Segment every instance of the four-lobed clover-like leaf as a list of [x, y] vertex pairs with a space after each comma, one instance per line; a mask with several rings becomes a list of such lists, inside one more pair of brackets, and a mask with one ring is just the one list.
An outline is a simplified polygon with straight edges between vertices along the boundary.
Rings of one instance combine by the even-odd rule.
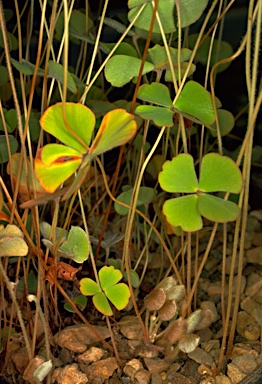
[[161, 188], [167, 192], [178, 193], [188, 193], [186, 195], [164, 201], [163, 211], [169, 223], [174, 227], [180, 227], [185, 231], [196, 231], [201, 229], [203, 225], [201, 216], [215, 222], [222, 222], [234, 221], [238, 217], [239, 209], [235, 203], [231, 202], [210, 194], [214, 192], [220, 192], [239, 193], [242, 186], [242, 178], [240, 170], [234, 162], [229, 158], [215, 153], [211, 153], [204, 156], [200, 168], [200, 177], [198, 181], [195, 171], [193, 157], [188, 154], [181, 154], [175, 157], [170, 161], [166, 161], [163, 166], [163, 170], [159, 173], [159, 180]]
[[127, 112], [123, 109], [115, 109], [107, 113], [102, 120], [101, 125], [92, 144], [90, 144], [91, 139], [95, 125], [95, 114], [87, 107], [78, 103], [66, 102], [68, 103], [58, 103], [48, 108], [40, 119], [40, 124], [43, 130], [51, 134], [61, 141], [65, 145], [59, 144], [49, 144], [38, 150], [35, 160], [35, 169], [36, 175], [41, 185], [47, 192], [52, 193], [66, 180], [79, 169], [78, 175], [75, 182], [66, 194], [67, 198], [79, 187], [89, 168], [90, 162], [94, 156], [126, 143], [136, 133], [137, 125], [133, 115]]
[[107, 316], [112, 316], [113, 314], [109, 301], [119, 310], [121, 310], [127, 306], [130, 295], [129, 287], [124, 283], [117, 283], [123, 278], [121, 271], [116, 269], [112, 266], [104, 266], [99, 270], [98, 275], [99, 277], [100, 287], [96, 282], [89, 278], [85, 278], [81, 279], [80, 284], [80, 290], [83, 295], [89, 296], [93, 296], [93, 302], [96, 308], [102, 313]]

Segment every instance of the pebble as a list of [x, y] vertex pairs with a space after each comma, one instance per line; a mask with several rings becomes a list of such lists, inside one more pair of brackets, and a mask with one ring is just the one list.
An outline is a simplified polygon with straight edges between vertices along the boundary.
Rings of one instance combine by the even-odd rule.
[[247, 223], [246, 230], [248, 232], [253, 232], [251, 231], [258, 232], [260, 231], [260, 224], [259, 220], [255, 217], [253, 216], [255, 215], [249, 215], [247, 219]]
[[97, 361], [88, 366], [84, 364], [80, 364], [80, 367], [82, 371], [86, 374], [89, 379], [90, 380], [97, 378], [97, 377], [103, 379], [101, 380], [105, 380], [112, 376], [115, 370], [118, 369], [118, 365], [115, 357], [109, 357], [109, 358]]
[[213, 362], [214, 363], [213, 359], [210, 354], [206, 352], [206, 351], [199, 347], [198, 347], [192, 352], [188, 353], [188, 357], [193, 360], [199, 364], [204, 364], [208, 366], [212, 366]]
[[[251, 297], [259, 291], [262, 287], [262, 280], [261, 276], [254, 272], [250, 274], [247, 279], [247, 285], [245, 291], [245, 295], [249, 297]], [[261, 248], [261, 253], [262, 251], [262, 246]]]
[[144, 335], [139, 321], [136, 316], [125, 316], [120, 320], [119, 324], [120, 332], [127, 338], [133, 340], [133, 339], [138, 340], [144, 340]]
[[231, 384], [232, 382], [228, 377], [224, 375], [219, 375], [221, 376], [216, 376], [215, 379], [215, 384]]
[[238, 334], [247, 340], [258, 340], [261, 334], [261, 329], [257, 322], [256, 321], [253, 316], [244, 311], [240, 311], [238, 314], [237, 318], [237, 322], [236, 329]]
[[143, 366], [139, 359], [133, 359], [126, 363], [126, 364], [123, 370], [126, 375], [132, 378], [134, 378], [135, 374], [140, 370], [144, 367]]
[[167, 358], [165, 358], [160, 360], [144, 358], [144, 362], [147, 368], [151, 374], [155, 373], [159, 373], [159, 374], [167, 370], [173, 362], [173, 359]]
[[262, 233], [255, 233], [253, 238], [252, 243], [255, 246], [262, 246]]
[[81, 372], [78, 368], [77, 364], [73, 363], [75, 364], [65, 366], [64, 368], [58, 368], [53, 372], [51, 381], [53, 382], [51, 383], [64, 384], [86, 384], [88, 381], [87, 375]]
[[135, 375], [135, 377], [136, 383], [141, 384], [149, 384], [150, 382], [151, 375], [150, 372], [144, 369], [140, 369]]
[[220, 343], [219, 340], [210, 340], [206, 342], [202, 342], [201, 344], [201, 348], [203, 348], [206, 352], [210, 352], [211, 351], [219, 348], [220, 347]]
[[82, 354], [78, 355], [78, 360], [87, 364], [100, 360], [103, 356], [105, 352], [103, 349], [96, 347], [92, 347], [90, 348]]
[[229, 378], [230, 378], [232, 383], [236, 384], [240, 382], [240, 381], [246, 377], [246, 374], [241, 371], [239, 367], [232, 363], [229, 363], [227, 367], [227, 374]]
[[254, 349], [249, 344], [241, 343], [235, 343], [233, 347], [230, 355], [230, 359], [232, 360], [236, 357], [244, 354], [248, 354], [253, 355], [256, 357], [258, 356], [258, 352]]
[[257, 363], [255, 357], [255, 356], [249, 354], [245, 354], [235, 357], [232, 361], [232, 363], [239, 367], [245, 374], [248, 374], [252, 372], [256, 369], [257, 365]]
[[246, 253], [247, 262], [252, 263], [262, 264], [262, 246], [257, 246], [259, 247], [256, 247], [249, 249]]

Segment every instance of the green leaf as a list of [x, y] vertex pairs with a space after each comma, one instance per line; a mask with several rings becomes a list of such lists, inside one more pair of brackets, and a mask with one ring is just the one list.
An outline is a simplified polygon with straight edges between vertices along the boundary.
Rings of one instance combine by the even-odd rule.
[[[140, 281], [139, 276], [135, 270], [131, 269], [129, 270], [132, 286], [134, 288], [138, 288], [140, 284]], [[127, 274], [125, 270], [123, 274], [125, 281], [128, 281], [127, 276]]]
[[[113, 86], [117, 87], [121, 87], [130, 82], [133, 78], [138, 76], [141, 64], [141, 59], [129, 56], [121, 55], [116, 55], [109, 59], [109, 60], [105, 67], [105, 76], [108, 82], [110, 82]], [[146, 62], [145, 61], [143, 69], [143, 75], [153, 70], [154, 66], [152, 63]]]
[[98, 274], [102, 289], [105, 290], [106, 290], [119, 282], [122, 278], [122, 274], [120, 270], [116, 269], [115, 270], [113, 266], [105, 266], [100, 269]]
[[[83, 295], [78, 295], [72, 299], [73, 303], [82, 311], [84, 310], [87, 304], [87, 297]], [[74, 313], [75, 311], [74, 310], [68, 302], [67, 301], [64, 305], [64, 307], [67, 311], [72, 312]]]
[[192, 0], [182, 0], [184, 1], [180, 1], [179, 6], [180, 6], [181, 26], [182, 28], [186, 27], [192, 24], [198, 20], [204, 11], [208, 3], [208, 0], [196, 0], [198, 1]]
[[[220, 132], [221, 136], [225, 136], [233, 129], [235, 122], [234, 117], [229, 111], [221, 109], [220, 109], [218, 110], [217, 110], [219, 125]], [[215, 121], [210, 127], [210, 132], [213, 137], [217, 137], [217, 126]]]
[[66, 125], [63, 118], [63, 103], [58, 103], [50, 107], [45, 111], [40, 120], [40, 124], [43, 130], [53, 135], [63, 143], [76, 150], [82, 153], [82, 154], [86, 152], [90, 143], [95, 124], [95, 117], [92, 111], [87, 107], [78, 103], [66, 102], [64, 105]]
[[107, 297], [118, 310], [120, 310], [124, 309], [127, 305], [129, 300], [130, 294], [130, 292], [128, 286], [124, 283], [119, 283], [119, 284], [112, 286], [105, 290], [105, 291]]
[[125, 144], [129, 140], [130, 140], [135, 133], [137, 128], [136, 122], [133, 115], [127, 112], [123, 109], [116, 109], [107, 113], [104, 117], [94, 140], [91, 147], [89, 152], [94, 156], [109, 150], [113, 148]]
[[[20, 62], [12, 58], [10, 59], [14, 67], [20, 72], [25, 75], [34, 75], [35, 65], [23, 59]], [[38, 68], [37, 73], [37, 75], [43, 77], [44, 75], [44, 70], [40, 68]]]
[[175, 227], [180, 226], [183, 230], [188, 232], [197, 231], [201, 229], [203, 225], [202, 221], [201, 216], [198, 209], [198, 197], [195, 193], [191, 195], [189, 195], [172, 199], [165, 201], [163, 208], [163, 211], [165, 215], [167, 220], [171, 225]]
[[96, 295], [96, 294], [101, 292], [101, 290], [99, 286], [96, 282], [89, 278], [84, 278], [80, 280], [80, 290], [83, 295], [87, 296], [91, 296]]
[[[59, 63], [57, 63], [53, 61], [49, 61], [48, 66], [48, 73], [51, 77], [56, 79], [56, 80], [62, 84], [64, 83], [64, 66]], [[77, 92], [77, 88], [75, 83], [69, 71], [67, 71], [67, 87], [72, 93], [76, 93]]]
[[17, 126], [17, 116], [16, 111], [15, 109], [11, 109], [7, 111], [4, 116], [5, 116], [6, 123], [7, 123], [11, 130], [12, 133]]
[[[208, 36], [200, 46], [196, 53], [195, 59], [203, 65], [206, 65], [209, 58], [210, 52], [210, 47], [211, 43], [212, 43], [212, 51], [210, 61], [210, 65], [212, 69], [215, 63], [224, 59], [231, 57], [233, 54], [233, 48], [228, 42], [224, 41], [219, 41], [216, 39], [212, 42], [210, 36]], [[189, 46], [192, 50], [194, 48], [196, 41], [198, 37], [198, 34], [194, 34], [189, 36]], [[217, 69], [217, 73], [223, 72], [224, 70], [228, 68], [231, 63], [231, 61], [218, 66]]]
[[236, 220], [239, 214], [239, 209], [237, 205], [231, 201], [227, 201], [212, 195], [204, 194], [199, 194], [198, 199], [198, 208], [201, 215], [210, 220], [216, 222], [223, 223]]
[[[33, 142], [37, 141], [39, 137], [41, 129], [39, 122], [40, 117], [40, 113], [32, 112], [30, 113], [29, 122], [29, 127], [30, 137]], [[23, 126], [25, 123], [25, 115], [22, 115], [22, 120]]]
[[89, 253], [89, 249], [88, 240], [87, 236], [85, 232], [82, 228], [75, 226], [71, 226], [68, 236], [67, 240], [59, 247], [59, 251], [63, 253], [63, 257], [65, 257], [69, 258], [73, 260], [77, 263], [82, 263], [88, 259]]
[[215, 120], [215, 116], [211, 96], [209, 92], [205, 90], [206, 89], [196, 82], [190, 81], [186, 83], [174, 105], [175, 109], [180, 113], [185, 115], [189, 115], [194, 117], [201, 121], [204, 125], [211, 125]]
[[[157, 9], [161, 23], [165, 33], [170, 33], [176, 30], [174, 22], [174, 16], [173, 16], [175, 4], [173, 0], [159, 0], [158, 9]], [[145, 30], [149, 31], [152, 17], [153, 13], [153, 6], [150, 0], [150, 3], [146, 5], [142, 12], [136, 21], [135, 26]], [[142, 5], [144, 3], [149, 2], [147, 1], [128, 0], [128, 7], [131, 9], [128, 14], [128, 18], [130, 22], [134, 19], [139, 10], [138, 6]], [[157, 20], [155, 20], [153, 31], [155, 33], [160, 33], [160, 29]]]
[[[136, 49], [131, 45], [129, 43], [123, 42], [117, 47], [117, 48], [114, 52], [113, 56], [118, 55], [125, 55], [127, 56], [138, 57]], [[110, 51], [114, 48], [116, 44], [114, 43], [104, 43], [105, 46], [109, 48], [109, 52]], [[125, 28], [124, 30], [127, 28], [125, 27], [123, 28]], [[111, 20], [114, 21], [115, 23], [115, 20]]]
[[[169, 67], [169, 62], [166, 51], [165, 47], [164, 47], [157, 44], [152, 48], [148, 49], [148, 53], [149, 53], [151, 59], [155, 66], [155, 68], [159, 68], [168, 69]], [[190, 49], [186, 48], [182, 48], [180, 51], [180, 63], [186, 61], [188, 61], [190, 57], [192, 52]], [[171, 60], [174, 66], [177, 66], [178, 62], [178, 49], [170, 47], [169, 46], [169, 51], [171, 58]]]
[[23, 238], [23, 234], [17, 226], [9, 224], [5, 227], [2, 225], [0, 225], [0, 257], [19, 256], [26, 256], [28, 253], [28, 247], [26, 243]]
[[[0, 138], [0, 163], [4, 163], [8, 161], [9, 160], [8, 145], [7, 147], [6, 137], [1, 135]], [[10, 147], [11, 155], [15, 153], [17, 151], [18, 147], [18, 143], [15, 137], [11, 135], [8, 135], [8, 142]]]
[[[182, 62], [180, 66], [180, 74], [181, 78], [183, 77], [187, 70], [189, 64], [186, 62]], [[168, 82], [173, 82], [173, 78], [172, 75], [171, 70], [167, 70], [165, 74], [165, 81]], [[187, 73], [187, 77], [189, 77], [194, 73], [196, 69], [196, 65], [192, 63], [191, 62], [189, 71]], [[174, 72], [177, 79], [179, 75], [178, 69], [177, 65], [174, 69]]]
[[93, 302], [96, 308], [102, 313], [107, 316], [112, 316], [113, 314], [113, 313], [107, 298], [105, 294], [102, 292], [98, 293], [93, 297]]
[[8, 75], [8, 71], [6, 67], [2, 65], [0, 65], [0, 87], [1, 87], [7, 83], [8, 81], [9, 76]]
[[145, 105], [141, 105], [136, 108], [135, 113], [144, 119], [149, 120], [153, 120], [154, 124], [158, 126], [165, 126], [170, 127], [174, 125], [173, 117], [174, 113], [175, 112], [167, 108], [153, 106]]
[[154, 82], [150, 84], [145, 84], [139, 87], [138, 93], [137, 97], [142, 100], [162, 106], [167, 107], [172, 107], [172, 101], [170, 95], [169, 90], [164, 84]]
[[[145, 204], [149, 204], [154, 198], [155, 194], [154, 189], [149, 187], [140, 187], [137, 201], [136, 206], [140, 206]], [[131, 201], [133, 193], [133, 188], [132, 188], [127, 191], [122, 192], [116, 199], [126, 204], [131, 205]], [[114, 207], [117, 213], [121, 215], [125, 215], [128, 214], [129, 209], [115, 202]]]
[[216, 153], [211, 153], [204, 156], [201, 165], [199, 186], [200, 190], [207, 192], [216, 192], [221, 191], [235, 193], [239, 193], [241, 189], [242, 185], [242, 178], [241, 173], [239, 169], [232, 159], [228, 157], [220, 155]]
[[194, 166], [194, 161], [192, 156], [188, 154], [180, 154], [172, 159], [171, 161], [166, 161], [163, 165], [163, 169], [159, 175], [159, 181], [161, 188], [168, 192], [196, 192], [198, 189], [198, 182], [195, 171]]

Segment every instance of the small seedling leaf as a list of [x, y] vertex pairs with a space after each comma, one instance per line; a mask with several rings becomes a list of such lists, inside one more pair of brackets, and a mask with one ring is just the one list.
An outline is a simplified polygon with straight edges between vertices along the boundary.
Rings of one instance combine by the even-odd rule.
[[107, 297], [118, 310], [120, 310], [124, 309], [127, 305], [129, 300], [130, 294], [130, 292], [128, 286], [124, 283], [119, 283], [119, 284], [112, 286], [105, 290], [105, 293]]
[[142, 105], [136, 108], [135, 113], [144, 119], [148, 120], [152, 120], [157, 126], [164, 127], [162, 126], [172, 127], [174, 124], [173, 120], [173, 116], [174, 112], [171, 110], [167, 108], [158, 107], [154, 106]]
[[[64, 68], [62, 64], [54, 62], [55, 61], [49, 61], [48, 66], [48, 72], [51, 77], [56, 79], [56, 80], [62, 84], [64, 83]], [[77, 88], [75, 83], [69, 71], [67, 71], [67, 87], [71, 92], [75, 94], [77, 92]]]
[[[234, 118], [234, 117], [229, 111], [221, 109], [217, 110], [219, 124], [219, 128], [221, 136], [226, 136], [233, 128], [235, 123]], [[217, 126], [215, 121], [210, 127], [210, 132], [213, 137], [217, 137]]]
[[[153, 188], [147, 187], [140, 187], [139, 193], [138, 194], [138, 198], [136, 204], [136, 206], [140, 206], [145, 204], [149, 204], [154, 198], [155, 193]], [[123, 192], [118, 196], [117, 200], [118, 200], [130, 206], [133, 193], [133, 188]], [[128, 214], [129, 209], [115, 202], [114, 206], [117, 213], [121, 215], [125, 215]]]
[[48, 360], [40, 365], [35, 371], [33, 375], [34, 378], [38, 380], [37, 382], [41, 383], [45, 378], [51, 370], [53, 366], [52, 361], [53, 360]]
[[[109, 59], [109, 60], [105, 67], [105, 76], [108, 82], [110, 82], [113, 86], [117, 87], [121, 87], [130, 82], [133, 78], [138, 76], [141, 64], [141, 59], [135, 57], [123, 55], [116, 55]], [[153, 70], [154, 66], [152, 63], [146, 62], [145, 61], [143, 71], [143, 75]]]
[[[132, 287], [134, 288], [138, 288], [140, 283], [140, 281], [139, 276], [135, 270], [131, 269], [129, 270], [131, 281]], [[125, 270], [123, 274], [125, 281], [128, 281], [127, 276], [127, 274]]]
[[104, 117], [102, 121], [99, 129], [94, 140], [90, 149], [90, 153], [94, 156], [109, 150], [113, 148], [125, 144], [129, 140], [130, 140], [135, 133], [137, 128], [136, 122], [133, 115], [127, 112], [123, 109], [116, 109], [107, 113]]
[[[173, 0], [159, 0], [158, 7], [157, 11], [163, 28], [165, 33], [170, 33], [175, 31], [176, 29], [174, 22], [174, 15], [173, 17], [174, 9], [175, 4]], [[147, 4], [138, 18], [135, 23], [136, 27], [149, 31], [151, 23], [153, 12], [153, 7], [150, 1], [150, 4]], [[129, 0], [128, 4], [129, 8], [132, 8], [128, 14], [128, 18], [130, 22], [134, 19], [139, 9], [137, 7], [148, 1], [133, 0]], [[160, 33], [160, 29], [157, 20], [155, 20], [153, 31], [155, 33]]]
[[105, 290], [106, 290], [119, 282], [122, 278], [122, 274], [120, 270], [114, 269], [114, 267], [112, 266], [105, 266], [100, 269], [98, 274], [102, 289]]
[[87, 236], [85, 232], [82, 228], [76, 226], [72, 226], [69, 232], [67, 240], [59, 247], [60, 252], [62, 251], [64, 255], [62, 256], [69, 258], [73, 260], [77, 263], [83, 263], [84, 261], [88, 259], [89, 253], [89, 249], [88, 240]]
[[[78, 295], [72, 299], [73, 303], [82, 311], [84, 310], [87, 304], [87, 297], [83, 295]], [[75, 311], [74, 310], [68, 302], [67, 301], [64, 305], [64, 307], [67, 311], [72, 312], [74, 313]]]
[[87, 296], [91, 296], [96, 295], [96, 294], [101, 292], [101, 290], [99, 286], [96, 282], [89, 278], [84, 278], [80, 280], [80, 290], [83, 295]]
[[159, 175], [159, 182], [162, 189], [168, 192], [185, 192], [189, 193], [192, 192], [196, 192], [198, 188], [198, 182], [195, 171], [194, 166], [194, 161], [192, 156], [188, 154], [180, 154], [172, 159], [171, 161], [166, 161], [163, 165], [163, 169]]
[[195, 194], [176, 198], [165, 201], [163, 208], [163, 211], [168, 221], [171, 225], [176, 227], [179, 226], [185, 231], [191, 232], [196, 231], [201, 229], [203, 224], [202, 221], [201, 216], [198, 209], [198, 197]]
[[236, 220], [239, 214], [239, 209], [237, 205], [231, 201], [227, 201], [212, 195], [206, 194], [200, 194], [198, 197], [198, 209], [202, 216], [212, 221], [216, 222], [223, 223]]
[[180, 9], [181, 27], [183, 28], [192, 24], [198, 20], [204, 11], [208, 3], [208, 0], [197, 0], [199, 1], [191, 0], [185, 0], [187, 1], [182, 1], [180, 4]]
[[107, 316], [112, 316], [113, 314], [113, 313], [107, 298], [103, 292], [99, 292], [101, 293], [97, 293], [93, 298], [93, 302], [96, 308], [102, 313]]
[[197, 347], [200, 341], [200, 337], [194, 334], [188, 334], [190, 335], [185, 335], [179, 340], [178, 345], [179, 348], [182, 352], [187, 353], [193, 352]]
[[63, 143], [83, 154], [87, 151], [91, 138], [95, 124], [95, 116], [89, 108], [81, 104], [69, 102], [64, 103], [65, 116], [65, 122], [63, 118], [63, 103], [61, 102], [50, 107], [45, 111], [40, 120], [40, 124], [43, 130], [53, 135]]
[[[9, 159], [9, 153], [5, 135], [1, 135], [0, 138], [0, 163], [6, 163]], [[17, 153], [16, 152], [18, 148], [18, 143], [16, 139], [13, 135], [8, 135], [8, 143], [10, 147], [11, 153], [11, 155], [15, 153]]]
[[137, 97], [142, 100], [155, 104], [166, 107], [172, 107], [172, 102], [168, 88], [164, 85], [160, 83], [152, 82], [154, 83], [149, 84], [145, 84], [139, 87], [138, 93]]
[[174, 105], [178, 112], [185, 115], [186, 117], [191, 116], [197, 119], [206, 125], [211, 125], [215, 120], [215, 116], [211, 96], [209, 92], [197, 82], [191, 80], [186, 83]]
[[[50, 239], [51, 233], [51, 229], [52, 227], [49, 223], [45, 222], [41, 222], [40, 225], [40, 231], [42, 235], [45, 239]], [[64, 229], [60, 227], [56, 227], [55, 230], [55, 240], [58, 241], [58, 240], [61, 236], [61, 240], [66, 240], [67, 236], [68, 236], [68, 232]], [[62, 233], [62, 237], [61, 235]]]
[[203, 157], [201, 165], [199, 187], [201, 191], [208, 192], [216, 192], [220, 191], [224, 192], [239, 193], [241, 189], [242, 185], [242, 178], [241, 173], [239, 169], [232, 159], [228, 157], [220, 155], [216, 153], [209, 153]]

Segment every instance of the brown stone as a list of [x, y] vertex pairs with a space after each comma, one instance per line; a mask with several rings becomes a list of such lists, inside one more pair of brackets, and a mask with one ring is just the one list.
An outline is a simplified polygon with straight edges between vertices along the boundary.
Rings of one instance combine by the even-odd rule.
[[53, 372], [52, 379], [52, 383], [56, 382], [58, 384], [86, 384], [88, 381], [86, 374], [82, 373], [78, 368], [77, 364], [73, 364], [71, 365], [67, 365], [67, 366], [63, 368], [59, 368]]
[[249, 249], [246, 253], [247, 262], [252, 263], [262, 264], [262, 246], [257, 246], [259, 247], [256, 247]]
[[80, 365], [81, 370], [86, 374], [89, 380], [95, 379], [96, 378], [100, 378], [103, 380], [105, 380], [112, 376], [114, 372], [118, 367], [117, 363], [116, 358], [112, 357], [109, 357], [109, 358], [95, 362], [88, 366], [81, 364]]

